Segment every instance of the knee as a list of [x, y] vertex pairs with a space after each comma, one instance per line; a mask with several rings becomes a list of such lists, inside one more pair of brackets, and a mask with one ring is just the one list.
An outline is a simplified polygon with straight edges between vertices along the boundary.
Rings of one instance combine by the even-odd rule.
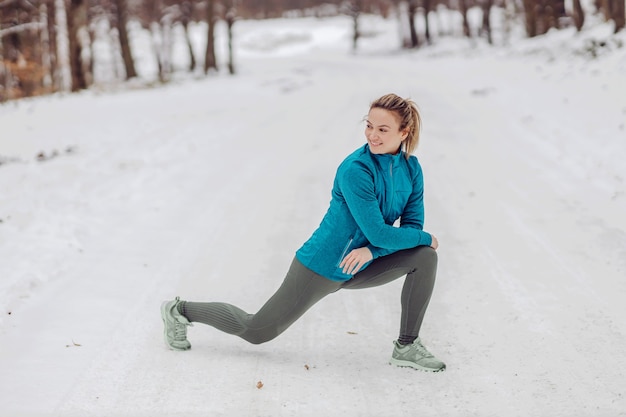
[[425, 263], [431, 265], [436, 266], [438, 261], [438, 256], [437, 251], [433, 248], [429, 246], [421, 246], [417, 248], [416, 255], [419, 264]]
[[411, 259], [411, 263], [413, 266], [413, 271], [418, 270], [429, 270], [436, 271], [437, 267], [438, 259], [438, 255], [435, 249], [429, 246], [420, 246], [415, 248]]
[[241, 335], [241, 337], [250, 343], [255, 345], [259, 345], [265, 343], [274, 339], [278, 335], [274, 334], [269, 334], [266, 332], [261, 332], [253, 331], [245, 334]]

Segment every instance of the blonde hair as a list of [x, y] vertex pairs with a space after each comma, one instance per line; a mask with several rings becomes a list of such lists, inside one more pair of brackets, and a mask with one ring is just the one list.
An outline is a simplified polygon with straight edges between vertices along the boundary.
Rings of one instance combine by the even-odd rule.
[[394, 113], [397, 117], [400, 125], [398, 130], [402, 131], [407, 130], [408, 134], [402, 145], [402, 149], [405, 153], [405, 157], [408, 159], [410, 155], [414, 152], [418, 145], [422, 122], [417, 106], [413, 100], [409, 99], [405, 99], [393, 93], [382, 96], [370, 104], [370, 109], [377, 108], [383, 109]]

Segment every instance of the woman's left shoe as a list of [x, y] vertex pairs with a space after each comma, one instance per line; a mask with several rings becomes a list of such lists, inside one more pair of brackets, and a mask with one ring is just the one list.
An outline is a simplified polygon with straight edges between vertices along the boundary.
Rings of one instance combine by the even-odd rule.
[[446, 366], [443, 362], [433, 356], [422, 344], [420, 338], [417, 338], [411, 345], [402, 345], [395, 341], [394, 342], [394, 349], [389, 363], [396, 366], [403, 367], [409, 367], [423, 371], [438, 372], [445, 370]]

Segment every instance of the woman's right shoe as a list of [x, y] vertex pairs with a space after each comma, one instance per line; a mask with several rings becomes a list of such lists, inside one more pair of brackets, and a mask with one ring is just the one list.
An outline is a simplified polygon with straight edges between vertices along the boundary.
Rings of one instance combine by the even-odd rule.
[[178, 296], [173, 301], [164, 301], [161, 306], [161, 314], [164, 325], [164, 339], [166, 344], [170, 349], [177, 350], [187, 350], [191, 348], [191, 344], [187, 339], [187, 327], [192, 325], [187, 318], [180, 314], [177, 307], [180, 302], [181, 302]]

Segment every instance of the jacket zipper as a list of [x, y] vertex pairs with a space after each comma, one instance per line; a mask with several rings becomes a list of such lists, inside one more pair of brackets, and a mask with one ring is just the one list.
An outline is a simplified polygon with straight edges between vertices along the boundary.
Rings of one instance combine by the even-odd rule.
[[344, 248], [340, 257], [336, 265], [338, 268], [341, 262], [344, 258], [353, 240], [353, 238], [350, 238], [348, 242]]

